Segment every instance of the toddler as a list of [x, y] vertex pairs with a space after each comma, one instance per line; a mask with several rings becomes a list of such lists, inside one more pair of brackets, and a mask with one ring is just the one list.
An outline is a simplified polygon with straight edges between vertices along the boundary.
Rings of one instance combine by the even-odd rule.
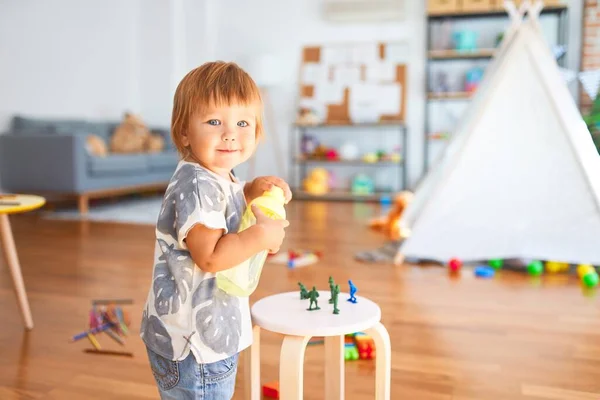
[[157, 223], [152, 282], [143, 312], [140, 335], [146, 346], [152, 371], [162, 399], [184, 399], [229, 400], [233, 397], [239, 352], [252, 344], [252, 329], [248, 298], [228, 295], [216, 286], [215, 273], [236, 266], [260, 251], [277, 252], [284, 238], [288, 221], [270, 219], [253, 207], [257, 221], [255, 225], [238, 234], [240, 220], [247, 204], [275, 185], [283, 189], [288, 203], [291, 197], [289, 186], [278, 177], [259, 177], [243, 185], [233, 174], [232, 169], [250, 158], [263, 132], [261, 95], [254, 81], [234, 63], [210, 62], [190, 71], [178, 85], [174, 98], [171, 126], [172, 138], [181, 158], [167, 188]]

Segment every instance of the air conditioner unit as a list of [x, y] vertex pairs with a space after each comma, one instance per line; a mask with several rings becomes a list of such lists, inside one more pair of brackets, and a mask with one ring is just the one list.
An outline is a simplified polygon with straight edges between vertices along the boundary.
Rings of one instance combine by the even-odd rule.
[[404, 16], [404, 9], [406, 0], [323, 0], [323, 13], [326, 20], [338, 22], [370, 22], [393, 21], [401, 20]]

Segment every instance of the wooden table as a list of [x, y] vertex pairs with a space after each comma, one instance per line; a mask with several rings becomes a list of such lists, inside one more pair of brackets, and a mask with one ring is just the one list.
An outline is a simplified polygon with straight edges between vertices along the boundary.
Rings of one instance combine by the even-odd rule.
[[22, 195], [18, 194], [10, 195], [0, 195], [0, 235], [5, 258], [10, 270], [19, 305], [26, 328], [30, 330], [34, 326], [30, 308], [24, 284], [8, 214], [25, 212], [42, 207], [46, 201], [43, 197], [31, 195]]
[[320, 310], [306, 311], [309, 307], [309, 300], [301, 300], [299, 291], [278, 294], [261, 299], [254, 304], [251, 310], [254, 327], [254, 339], [251, 347], [246, 354], [245, 379], [248, 386], [246, 390], [246, 398], [252, 400], [260, 400], [260, 330], [263, 329], [284, 335], [279, 364], [279, 384], [281, 400], [301, 400], [303, 396], [303, 371], [305, 347], [312, 336], [325, 337], [325, 400], [343, 400], [345, 396], [344, 391], [344, 335], [363, 331], [375, 341], [376, 357], [375, 400], [390, 400], [391, 362], [391, 351], [389, 333], [380, 321], [381, 311], [379, 305], [364, 297], [356, 295], [357, 303], [348, 302], [348, 293], [340, 293], [338, 299], [339, 314], [333, 314], [333, 305], [328, 303], [330, 291], [319, 291], [318, 304]]

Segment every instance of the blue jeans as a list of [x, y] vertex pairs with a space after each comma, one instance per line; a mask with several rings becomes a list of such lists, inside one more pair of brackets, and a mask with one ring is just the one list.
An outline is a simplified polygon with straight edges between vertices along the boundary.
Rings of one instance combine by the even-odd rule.
[[183, 361], [172, 361], [159, 355], [147, 348], [152, 373], [157, 383], [161, 399], [166, 400], [194, 399], [205, 400], [231, 400], [234, 393], [238, 359], [238, 354], [217, 362], [205, 364], [198, 364], [191, 351]]

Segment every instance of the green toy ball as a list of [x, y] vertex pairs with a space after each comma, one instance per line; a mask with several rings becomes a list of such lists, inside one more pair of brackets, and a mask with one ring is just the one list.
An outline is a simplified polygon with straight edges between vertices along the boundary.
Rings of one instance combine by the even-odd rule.
[[585, 286], [591, 288], [598, 286], [600, 279], [597, 273], [595, 272], [590, 272], [583, 276], [582, 280]]
[[501, 259], [492, 259], [490, 260], [489, 261], [489, 265], [493, 268], [497, 270], [503, 267], [503, 260]]
[[543, 264], [541, 261], [532, 261], [532, 262], [528, 264], [527, 269], [529, 274], [533, 276], [540, 276], [543, 272], [544, 269]]

